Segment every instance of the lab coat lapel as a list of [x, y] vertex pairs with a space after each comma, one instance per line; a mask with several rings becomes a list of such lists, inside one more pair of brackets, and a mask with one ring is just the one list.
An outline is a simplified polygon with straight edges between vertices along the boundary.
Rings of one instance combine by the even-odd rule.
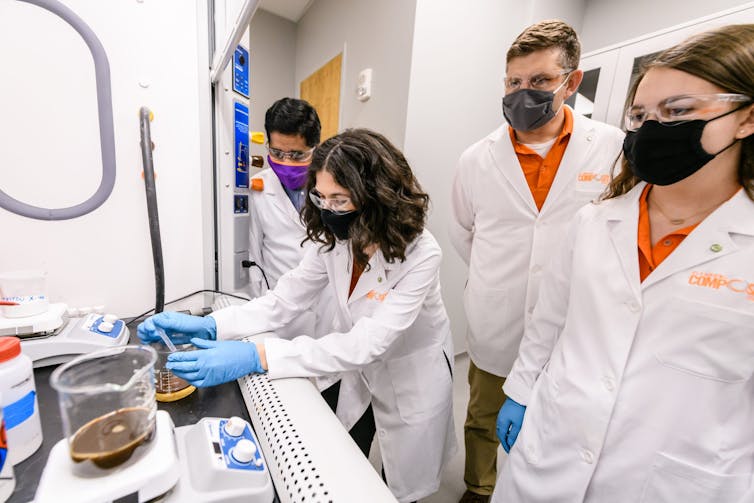
[[718, 208], [696, 227], [678, 246], [643, 282], [642, 288], [645, 289], [658, 282], [679, 272], [737, 251], [739, 248], [730, 234], [745, 234], [754, 237], [754, 204], [748, 197], [744, 191], [740, 190], [737, 194]]
[[499, 169], [527, 207], [529, 208], [532, 213], [537, 214], [539, 211], [534, 200], [510, 138], [508, 128], [508, 124], [504, 123], [495, 141], [490, 145], [491, 153], [495, 166]]
[[348, 301], [349, 304], [367, 295], [379, 295], [387, 292], [387, 275], [391, 265], [387, 263], [383, 256], [381, 251], [377, 250], [369, 261], [369, 268], [364, 271], [358, 281]]
[[568, 195], [567, 187], [577, 179], [579, 170], [589, 167], [584, 164], [594, 146], [595, 129], [592, 125], [588, 130], [582, 115], [572, 111], [573, 119], [573, 129], [571, 135], [550, 189], [545, 200], [542, 210], [543, 214], [556, 203], [559, 198]]
[[333, 251], [334, 257], [333, 261], [336, 295], [337, 300], [342, 310], [350, 317], [350, 314], [347, 307], [348, 301], [348, 294], [350, 283], [352, 267], [352, 255], [350, 251], [350, 241], [336, 243]]
[[292, 202], [290, 200], [277, 176], [267, 177], [270, 182], [265, 188], [265, 192], [282, 211], [298, 225], [303, 226], [300, 216]]
[[638, 227], [638, 199], [645, 184], [641, 183], [622, 198], [612, 200], [602, 204], [612, 204], [607, 213], [607, 225], [610, 238], [619, 260], [625, 278], [634, 294], [639, 298], [640, 284], [639, 265], [637, 239]]

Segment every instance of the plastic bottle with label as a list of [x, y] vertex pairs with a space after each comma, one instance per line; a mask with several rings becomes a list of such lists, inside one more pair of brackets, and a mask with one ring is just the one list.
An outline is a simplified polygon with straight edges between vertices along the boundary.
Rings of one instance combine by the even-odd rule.
[[3, 410], [8, 446], [8, 459], [12, 465], [16, 465], [30, 456], [39, 448], [42, 442], [42, 432], [35, 386], [32, 362], [30, 358], [21, 352], [20, 338], [15, 337], [0, 337], [0, 392], [2, 399], [0, 406]]
[[[15, 482], [13, 466], [8, 458], [7, 437], [6, 438], [4, 419], [2, 408], [0, 408], [0, 502], [6, 502], [12, 494], [15, 488]], [[0, 403], [2, 403], [2, 396], [0, 393]]]

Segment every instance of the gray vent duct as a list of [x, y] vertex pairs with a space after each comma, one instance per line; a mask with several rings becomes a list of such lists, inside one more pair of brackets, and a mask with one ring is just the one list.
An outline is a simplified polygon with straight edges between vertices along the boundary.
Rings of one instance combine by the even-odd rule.
[[64, 20], [81, 36], [91, 51], [95, 67], [102, 167], [102, 177], [99, 187], [91, 197], [82, 203], [65, 208], [52, 209], [39, 207], [24, 203], [12, 197], [0, 189], [0, 207], [22, 216], [42, 220], [64, 220], [76, 218], [87, 214], [99, 208], [109, 197], [114, 187], [116, 171], [113, 118], [109, 63], [103, 46], [91, 28], [69, 8], [56, 0], [17, 0], [35, 5], [52, 13]]

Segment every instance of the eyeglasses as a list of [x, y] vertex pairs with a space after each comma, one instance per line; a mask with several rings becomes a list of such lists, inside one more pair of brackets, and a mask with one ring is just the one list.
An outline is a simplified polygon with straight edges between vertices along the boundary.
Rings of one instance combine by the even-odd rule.
[[312, 202], [317, 208], [328, 210], [337, 215], [346, 214], [356, 210], [352, 209], [346, 209], [351, 205], [351, 201], [350, 197], [344, 196], [339, 196], [329, 199], [324, 197], [315, 190], [309, 191], [309, 197]]
[[657, 121], [668, 126], [672, 126], [690, 121], [709, 117], [717, 113], [726, 112], [726, 104], [731, 102], [736, 103], [752, 102], [752, 98], [741, 94], [717, 93], [713, 94], [682, 95], [669, 97], [663, 100], [652, 110], [646, 110], [642, 105], [633, 105], [626, 112], [624, 124], [627, 131], [637, 131], [652, 113]]
[[518, 77], [508, 77], [503, 80], [507, 91], [515, 91], [524, 87], [542, 91], [551, 90], [554, 84], [561, 76], [570, 74], [573, 70], [571, 69], [566, 69], [554, 74], [549, 74], [543, 73], [532, 76], [527, 79], [523, 79]]
[[316, 147], [312, 147], [311, 149], [304, 151], [285, 151], [272, 147], [267, 144], [267, 150], [270, 156], [271, 157], [277, 160], [283, 161], [287, 158], [295, 162], [304, 162], [310, 160]]

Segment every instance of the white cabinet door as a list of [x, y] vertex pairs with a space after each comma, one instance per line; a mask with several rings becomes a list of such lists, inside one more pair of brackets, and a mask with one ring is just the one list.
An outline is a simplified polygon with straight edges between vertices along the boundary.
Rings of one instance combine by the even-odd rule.
[[576, 112], [599, 121], [605, 122], [611, 97], [611, 93], [618, 56], [617, 49], [598, 53], [594, 53], [581, 59], [580, 67], [584, 72], [584, 78], [577, 93], [566, 101]]
[[754, 22], [754, 8], [750, 3], [748, 8], [727, 11], [666, 30], [623, 45], [608, 52], [618, 51], [617, 62], [605, 122], [622, 128], [623, 117], [626, 97], [631, 83], [640, 70], [640, 65], [643, 60], [684, 40], [694, 34], [725, 25], [732, 24], [750, 23]]

